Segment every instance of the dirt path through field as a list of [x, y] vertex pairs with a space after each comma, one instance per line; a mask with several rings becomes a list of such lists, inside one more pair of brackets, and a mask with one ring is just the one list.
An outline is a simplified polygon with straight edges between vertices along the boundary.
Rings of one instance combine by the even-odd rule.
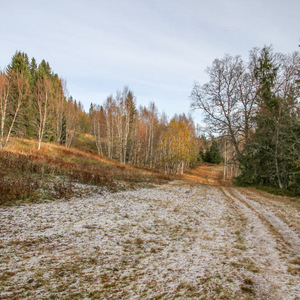
[[[300, 292], [299, 265], [300, 261], [289, 238], [289, 246], [281, 236], [288, 231], [281, 232], [278, 228], [274, 231], [263, 209], [250, 207], [254, 193], [244, 194], [248, 202], [236, 191], [219, 187], [179, 181], [175, 181], [168, 184], [149, 189], [142, 189], [111, 194], [96, 195], [92, 197], [14, 207], [0, 207], [0, 299], [150, 299], [296, 299]], [[277, 218], [283, 222], [294, 216], [294, 221], [289, 231], [297, 233], [297, 216], [299, 211], [290, 203], [286, 203], [285, 208], [278, 216], [272, 210], [276, 205], [270, 202], [265, 209], [276, 215], [277, 225], [282, 225]], [[264, 197], [254, 194], [262, 201]]]
[[257, 202], [250, 199], [245, 195], [241, 193], [238, 189], [231, 187], [221, 187], [226, 196], [230, 197], [232, 199], [237, 202], [243, 203], [250, 209], [259, 216], [259, 218], [269, 224], [277, 233], [291, 249], [295, 254], [295, 255], [300, 256], [300, 239], [296, 232], [287, 224], [282, 220], [274, 214], [263, 205]]

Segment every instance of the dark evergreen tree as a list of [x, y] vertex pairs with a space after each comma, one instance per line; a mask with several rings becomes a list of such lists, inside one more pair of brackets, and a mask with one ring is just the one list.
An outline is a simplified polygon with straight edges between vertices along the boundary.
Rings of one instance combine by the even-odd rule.
[[[30, 87], [31, 79], [30, 66], [28, 56], [25, 52], [16, 52], [12, 58], [11, 63], [8, 67], [8, 73], [11, 79], [10, 100], [12, 104], [11, 110], [14, 111], [18, 101], [19, 93], [18, 82], [17, 84], [16, 78], [20, 75], [24, 76], [24, 80], [26, 80], [29, 84], [29, 90], [26, 96], [22, 101], [22, 105], [20, 107], [12, 132], [14, 136], [24, 137], [28, 137], [27, 133], [28, 127], [28, 116], [30, 116], [31, 98], [31, 85]], [[12, 111], [9, 115], [10, 118], [13, 118], [13, 114]]]
[[8, 67], [8, 69], [18, 70], [19, 72], [22, 71], [26, 74], [25, 75], [29, 77], [30, 71], [30, 66], [28, 56], [26, 53], [22, 52], [16, 52], [14, 56], [12, 58], [11, 63]]
[[38, 77], [41, 78], [46, 75], [50, 77], [55, 76], [52, 73], [50, 66], [50, 64], [44, 60], [41, 60], [43, 61], [39, 64], [38, 69]]
[[255, 132], [249, 140], [246, 150], [245, 156], [240, 160], [242, 173], [237, 180], [246, 184], [267, 185], [281, 188], [297, 190], [300, 191], [299, 174], [300, 170], [298, 162], [300, 158], [300, 146], [299, 142], [300, 136], [299, 108], [298, 97], [295, 87], [289, 87], [285, 94], [279, 95], [276, 91], [275, 84], [278, 74], [279, 65], [277, 65], [270, 48], [264, 48], [262, 50], [255, 72], [256, 79], [260, 85], [258, 96], [258, 101], [259, 109], [255, 117], [256, 127]]
[[203, 161], [206, 162], [216, 164], [220, 164], [222, 160], [221, 155], [217, 141], [214, 138], [211, 145], [211, 146], [206, 148], [206, 150], [204, 154], [203, 149], [199, 150], [201, 151], [200, 154]]
[[133, 129], [134, 119], [136, 115], [136, 109], [135, 98], [133, 92], [129, 90], [125, 100], [126, 113], [128, 118], [127, 124], [128, 128], [128, 133], [126, 147], [125, 159], [126, 163], [130, 162], [130, 158], [132, 153], [133, 141], [132, 142]]
[[207, 147], [205, 152], [203, 161], [206, 162], [211, 163], [211, 156], [210, 149], [211, 148]]
[[213, 140], [209, 150], [210, 154], [210, 162], [214, 164], [220, 164], [222, 160], [221, 155], [219, 148], [219, 146], [216, 140]]
[[201, 147], [198, 154], [197, 159], [197, 161], [201, 162], [199, 161], [204, 161], [205, 159], [205, 153], [203, 148]]

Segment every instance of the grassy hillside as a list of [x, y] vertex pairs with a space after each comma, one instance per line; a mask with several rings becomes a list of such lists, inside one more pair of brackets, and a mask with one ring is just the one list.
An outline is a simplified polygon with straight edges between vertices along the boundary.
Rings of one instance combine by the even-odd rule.
[[25, 202], [47, 201], [57, 199], [85, 195], [89, 193], [101, 193], [105, 191], [117, 191], [123, 189], [134, 188], [138, 186], [156, 183], [161, 183], [170, 178], [160, 174], [127, 166], [121, 165], [120, 163], [107, 160], [95, 154], [85, 152], [80, 150], [57, 145], [53, 144], [43, 143], [41, 149], [37, 151], [37, 141], [32, 140], [18, 139], [12, 139], [5, 151], [0, 151], [0, 204], [8, 205]]

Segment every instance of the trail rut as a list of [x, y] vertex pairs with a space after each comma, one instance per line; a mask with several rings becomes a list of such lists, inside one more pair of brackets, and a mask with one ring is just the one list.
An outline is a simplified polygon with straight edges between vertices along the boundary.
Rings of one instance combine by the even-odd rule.
[[271, 225], [285, 242], [293, 251], [296, 255], [300, 255], [300, 239], [298, 235], [289, 227], [290, 226], [276, 216], [270, 211], [257, 202], [249, 199], [235, 188], [231, 187], [221, 187], [222, 191], [229, 197], [235, 201], [238, 201], [244, 203], [256, 213], [263, 219]]

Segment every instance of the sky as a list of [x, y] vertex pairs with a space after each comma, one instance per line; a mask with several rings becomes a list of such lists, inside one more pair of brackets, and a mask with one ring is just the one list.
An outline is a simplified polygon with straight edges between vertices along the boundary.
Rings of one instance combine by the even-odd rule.
[[[247, 61], [249, 52], [254, 47], [261, 47], [271, 44], [276, 52], [291, 53], [299, 50], [300, 38], [300, 0], [139, 0], [8, 0], [0, 0], [0, 68], [4, 69], [11, 61], [12, 56], [18, 51], [27, 53], [30, 59], [34, 57], [39, 64], [43, 58], [49, 62], [53, 71], [66, 80], [69, 93], [73, 98], [81, 102], [87, 112], [91, 103], [102, 104], [108, 96], [127, 86], [132, 90], [136, 98], [137, 105], [148, 105], [152, 100], [161, 112], [165, 112], [170, 118], [176, 113], [190, 113], [190, 96], [194, 82], [205, 83], [209, 80], [205, 69], [211, 65], [214, 59], [223, 58], [225, 54], [240, 55]], [[202, 113], [198, 111], [191, 113], [196, 123], [202, 123]]]

